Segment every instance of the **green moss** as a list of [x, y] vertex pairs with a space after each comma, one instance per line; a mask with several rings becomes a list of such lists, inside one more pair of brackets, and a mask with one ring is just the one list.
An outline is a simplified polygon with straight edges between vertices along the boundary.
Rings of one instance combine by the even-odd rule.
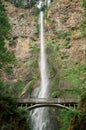
[[81, 30], [83, 37], [86, 37], [86, 0], [82, 0], [82, 7], [84, 8], [84, 12], [83, 19], [81, 23]]
[[63, 46], [64, 47], [68, 46], [70, 43], [70, 38], [72, 31], [67, 31], [59, 30], [57, 33], [57, 38], [60, 39], [64, 39]]
[[[4, 70], [6, 71], [6, 70], [11, 72], [11, 69], [12, 65], [16, 60], [14, 55], [10, 52], [8, 50], [5, 45], [5, 40], [8, 39], [8, 35], [10, 31], [11, 28], [9, 22], [8, 18], [6, 14], [4, 6], [0, 0], [0, 71], [1, 73], [3, 69]], [[7, 69], [10, 68], [10, 70]]]
[[86, 81], [85, 73], [86, 65], [85, 63], [77, 63], [79, 64], [75, 64], [72, 66], [64, 68], [63, 74], [65, 78], [66, 78], [71, 82], [73, 82], [71, 83], [75, 86], [72, 88], [74, 93], [76, 93], [73, 95], [76, 95], [80, 97], [80, 94], [82, 94], [84, 90], [86, 85], [85, 81]]
[[[83, 116], [83, 115], [80, 111], [76, 110], [72, 110], [74, 111], [70, 110], [69, 111], [67, 110], [62, 110], [61, 112], [61, 116], [60, 114], [62, 121], [62, 126], [61, 130], [69, 130], [69, 124], [70, 124], [72, 119], [77, 118], [77, 119]], [[80, 130], [78, 129], [79, 127], [79, 126], [73, 129], [71, 130], [77, 129], [75, 130]], [[74, 123], [76, 123], [75, 121]]]
[[4, 6], [0, 0], [0, 34], [3, 38], [7, 36], [10, 30], [10, 25], [8, 21], [8, 18], [6, 14]]

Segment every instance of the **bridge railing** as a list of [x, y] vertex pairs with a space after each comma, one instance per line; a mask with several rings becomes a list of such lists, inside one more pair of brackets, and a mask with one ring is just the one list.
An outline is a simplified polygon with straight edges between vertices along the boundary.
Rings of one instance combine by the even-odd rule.
[[70, 104], [71, 102], [71, 104], [76, 103], [78, 103], [79, 99], [73, 98], [32, 98], [24, 99], [26, 98], [20, 99], [21, 98], [17, 99], [18, 104], [19, 103], [26, 104], [68, 104], [66, 103]]

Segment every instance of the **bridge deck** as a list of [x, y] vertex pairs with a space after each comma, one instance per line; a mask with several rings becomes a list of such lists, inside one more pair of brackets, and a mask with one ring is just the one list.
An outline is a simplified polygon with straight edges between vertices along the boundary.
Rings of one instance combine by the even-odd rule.
[[79, 100], [80, 99], [70, 98], [29, 98], [27, 99], [17, 99], [18, 104], [77, 104]]

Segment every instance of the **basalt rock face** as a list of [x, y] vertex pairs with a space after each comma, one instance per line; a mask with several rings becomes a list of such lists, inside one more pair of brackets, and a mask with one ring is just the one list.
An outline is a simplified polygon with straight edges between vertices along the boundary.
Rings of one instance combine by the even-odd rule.
[[[56, 31], [61, 30], [76, 29], [78, 29], [80, 27], [80, 23], [82, 19], [82, 11], [83, 11], [81, 7], [80, 0], [58, 0], [58, 2], [55, 0], [54, 1], [51, 6], [53, 7], [49, 10], [49, 15], [48, 17], [52, 20], [54, 21], [52, 21], [53, 23], [55, 28], [54, 28]], [[52, 18], [53, 15], [53, 19]]]
[[17, 63], [14, 68], [13, 75], [9, 77], [5, 77], [6, 82], [7, 81], [10, 80], [15, 82], [18, 79], [25, 79], [23, 80], [27, 79], [27, 77], [28, 73], [26, 67], [27, 69], [27, 62], [31, 56], [30, 51], [29, 44], [33, 42], [32, 41], [33, 38], [36, 39], [36, 34], [35, 36], [36, 30], [36, 20], [31, 9], [26, 9], [26, 10], [24, 9], [15, 7], [14, 5], [10, 3], [3, 0], [3, 2], [5, 6], [6, 11], [9, 19], [9, 21], [11, 25], [11, 29], [10, 40], [5, 42], [8, 44], [6, 45], [8, 49], [14, 53], [16, 57], [17, 61]]
[[[80, 26], [81, 24], [83, 13], [83, 8], [81, 6], [80, 0], [57, 0], [59, 1], [54, 0], [51, 4], [51, 8], [50, 8], [48, 13], [47, 18], [48, 19], [46, 23], [46, 38], [48, 39], [52, 39], [50, 38], [54, 39], [56, 38], [57, 44], [63, 45], [61, 44], [64, 42], [61, 35], [60, 40], [56, 37], [59, 37], [57, 35], [62, 32], [66, 32], [71, 31], [69, 32], [75, 31], [75, 33], [73, 33], [69, 36], [70, 40], [70, 44], [69, 47], [60, 48], [60, 51], [65, 55], [70, 55], [71, 59], [71, 61], [68, 61], [70, 62], [66, 64], [70, 65], [71, 63], [75, 64], [74, 63], [81, 60], [83, 61], [84, 57], [85, 47], [85, 40], [81, 38]], [[65, 37], [66, 39], [66, 36]]]
[[[85, 61], [85, 55], [86, 51], [85, 42], [86, 40], [81, 38], [80, 25], [82, 20], [83, 12], [83, 8], [81, 7], [80, 0], [53, 0], [45, 15], [44, 25], [45, 27], [45, 41], [53, 40], [55, 45], [57, 46], [58, 44], [59, 49], [55, 55], [51, 60], [52, 64], [52, 65], [56, 62], [56, 66], [57, 65], [59, 61], [58, 61], [57, 56], [59, 58], [61, 62], [60, 64], [64, 66], [65, 64], [67, 67], [79, 63], [77, 62], [81, 62]], [[7, 81], [11, 82], [15, 82], [18, 80], [23, 80], [27, 82], [38, 79], [38, 83], [34, 85], [36, 86], [40, 85], [39, 84], [39, 74], [36, 78], [36, 76], [39, 72], [39, 68], [37, 68], [39, 53], [38, 55], [39, 49], [39, 38], [38, 19], [39, 19], [36, 13], [36, 10], [34, 13], [34, 8], [28, 8], [24, 9], [19, 7], [19, 8], [16, 7], [12, 4], [6, 0], [2, 0], [5, 6], [6, 10], [12, 29], [11, 28], [10, 40], [6, 41], [6, 42], [8, 49], [14, 53], [17, 59], [17, 61], [16, 65], [14, 65], [13, 75], [9, 76], [5, 76], [4, 80]], [[56, 73], [52, 79], [56, 76], [58, 77], [58, 68], [54, 66], [55, 73]], [[33, 59], [33, 62], [30, 62], [34, 56], [37, 63], [36, 66]], [[50, 53], [48, 54], [51, 58], [52, 50], [54, 54], [53, 48], [52, 48]], [[66, 35], [63, 38], [63, 34], [59, 36], [62, 32]], [[28, 85], [25, 86], [27, 86], [25, 90], [25, 91], [28, 90], [29, 91]], [[35, 56], [34, 50], [33, 52], [34, 48], [35, 49], [37, 53]], [[60, 82], [64, 83], [65, 82], [62, 78]], [[34, 64], [36, 67], [35, 67], [31, 70], [31, 68]], [[65, 41], [66, 41], [68, 45], [65, 45]], [[68, 56], [70, 58], [66, 60], [65, 60]], [[68, 82], [68, 87], [69, 85], [69, 80]], [[32, 71], [33, 75], [32, 74], [30, 71]], [[54, 61], [56, 59], [57, 61]], [[23, 0], [20, 2], [21, 3]]]

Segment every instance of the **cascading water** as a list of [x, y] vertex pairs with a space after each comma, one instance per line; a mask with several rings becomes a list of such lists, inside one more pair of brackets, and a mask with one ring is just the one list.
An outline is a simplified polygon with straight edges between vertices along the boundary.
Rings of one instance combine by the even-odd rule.
[[51, 2], [51, 0], [45, 0], [45, 3], [47, 4], [48, 8]]
[[47, 98], [49, 95], [48, 85], [49, 83], [47, 71], [46, 55], [45, 53], [44, 40], [44, 36], [43, 23], [43, 11], [41, 11], [40, 14], [40, 44], [41, 52], [40, 65], [41, 81], [41, 86], [40, 84], [41, 88], [38, 96], [38, 98]]
[[[41, 82], [39, 92], [37, 98], [48, 98], [49, 96], [49, 87], [48, 89], [49, 81], [47, 71], [46, 55], [45, 53], [44, 38], [44, 34], [43, 19], [43, 11], [40, 11], [40, 16], [39, 14], [40, 20], [40, 51], [41, 49], [40, 54], [40, 66]], [[32, 129], [35, 130], [48, 130], [48, 127], [51, 125], [49, 124], [50, 122], [48, 118], [48, 108], [37, 108], [39, 109], [35, 109], [31, 114]], [[42, 8], [42, 4], [43, 4], [41, 0], [40, 3], [38, 6], [40, 8]], [[48, 3], [49, 5], [49, 2]]]

